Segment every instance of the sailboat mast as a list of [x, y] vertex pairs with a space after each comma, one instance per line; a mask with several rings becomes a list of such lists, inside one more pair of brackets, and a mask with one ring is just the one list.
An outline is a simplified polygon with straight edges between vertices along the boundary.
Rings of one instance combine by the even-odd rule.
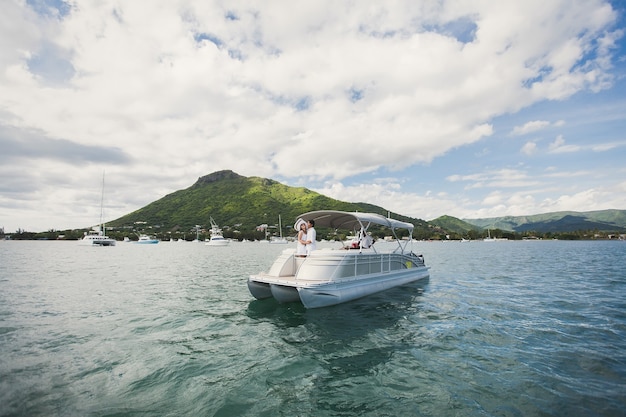
[[103, 210], [104, 192], [105, 176], [105, 172], [103, 171], [102, 183], [101, 200], [101, 206], [100, 221], [100, 225], [102, 229], [102, 233], [105, 237], [106, 236], [105, 223], [104, 225], [103, 216]]

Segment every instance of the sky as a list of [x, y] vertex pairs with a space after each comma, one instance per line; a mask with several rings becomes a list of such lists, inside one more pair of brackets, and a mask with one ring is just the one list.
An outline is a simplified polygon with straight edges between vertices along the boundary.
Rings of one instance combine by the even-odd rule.
[[102, 206], [105, 220], [113, 220], [194, 183], [200, 177], [221, 170], [276, 180], [289, 186], [304, 187], [342, 201], [371, 203], [404, 215], [429, 220], [445, 215], [467, 218], [531, 215], [550, 212], [626, 209], [626, 1], [619, 0], [462, 0], [326, 1], [155, 0], [148, 2], [121, 0], [3, 0], [0, 18], [0, 226], [8, 233], [19, 229], [33, 232], [91, 227], [100, 221]]

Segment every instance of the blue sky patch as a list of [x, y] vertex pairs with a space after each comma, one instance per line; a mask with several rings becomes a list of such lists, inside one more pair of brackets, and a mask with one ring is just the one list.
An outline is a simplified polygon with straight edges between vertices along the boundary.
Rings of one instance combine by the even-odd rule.
[[71, 62], [68, 58], [68, 53], [57, 46], [46, 42], [40, 46], [40, 48], [27, 62], [28, 67], [31, 72], [36, 75], [42, 80], [44, 84], [53, 85], [59, 85], [67, 82], [75, 75], [75, 70]]
[[64, 17], [70, 13], [71, 9], [69, 4], [61, 0], [27, 0], [26, 2], [38, 15], [54, 18], [60, 18]]

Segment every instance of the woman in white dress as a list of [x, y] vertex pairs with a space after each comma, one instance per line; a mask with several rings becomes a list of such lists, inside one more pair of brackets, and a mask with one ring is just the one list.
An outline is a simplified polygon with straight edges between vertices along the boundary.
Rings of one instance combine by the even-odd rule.
[[307, 239], [307, 226], [305, 221], [299, 221], [297, 241], [296, 256], [303, 257], [307, 255], [306, 243]]

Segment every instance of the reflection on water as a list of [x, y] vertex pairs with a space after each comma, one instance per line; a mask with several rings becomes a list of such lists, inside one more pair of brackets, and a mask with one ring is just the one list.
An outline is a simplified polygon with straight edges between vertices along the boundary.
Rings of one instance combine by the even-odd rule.
[[306, 309], [299, 303], [279, 304], [272, 299], [251, 301], [248, 306], [247, 315], [254, 320], [270, 323], [281, 330], [281, 340], [297, 352], [297, 360], [290, 361], [288, 357], [280, 372], [268, 381], [280, 396], [281, 410], [297, 413], [302, 411], [301, 404], [312, 404], [310, 411], [336, 413], [389, 415], [388, 401], [371, 401], [370, 396], [364, 386], [370, 386], [380, 372], [398, 351], [400, 345], [410, 339], [390, 336], [407, 316], [419, 312], [421, 300], [428, 286], [428, 280], [413, 284], [395, 288], [350, 302], [320, 309]]
[[350, 302], [324, 308], [314, 309], [307, 309], [299, 302], [280, 304], [273, 299], [253, 300], [248, 305], [247, 314], [250, 318], [269, 321], [279, 327], [293, 327], [306, 325], [319, 336], [324, 335], [329, 338], [338, 338], [349, 339], [359, 337], [376, 329], [392, 326], [399, 319], [405, 316], [407, 311], [414, 312], [419, 299], [423, 294], [428, 284], [428, 280], [423, 280], [418, 283], [397, 287]]

